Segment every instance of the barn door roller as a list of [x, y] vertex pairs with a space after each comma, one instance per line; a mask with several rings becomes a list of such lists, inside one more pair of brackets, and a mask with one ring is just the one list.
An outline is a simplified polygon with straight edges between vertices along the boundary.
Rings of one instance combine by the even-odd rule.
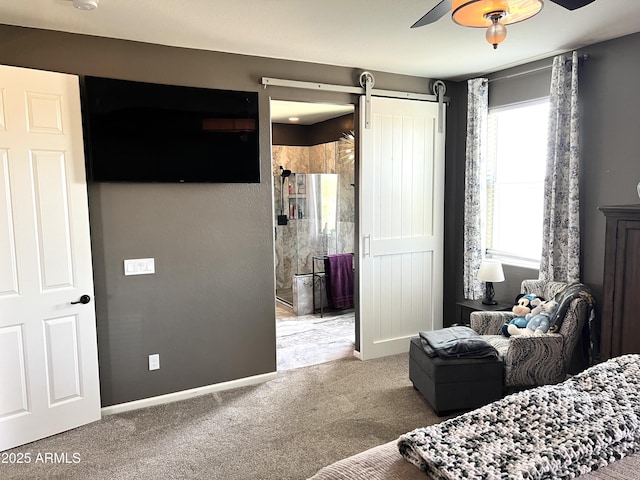
[[361, 86], [365, 91], [365, 128], [369, 130], [371, 121], [370, 119], [371, 115], [371, 94], [375, 81], [373, 75], [369, 71], [365, 71], [361, 73], [359, 80]]

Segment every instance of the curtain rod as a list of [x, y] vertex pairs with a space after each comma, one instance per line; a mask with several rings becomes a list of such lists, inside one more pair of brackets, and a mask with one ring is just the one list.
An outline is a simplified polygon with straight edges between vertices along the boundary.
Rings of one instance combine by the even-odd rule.
[[492, 78], [488, 80], [490, 82], [508, 79], [532, 74], [534, 73], [552, 68], [551, 64], [519, 72]]
[[[488, 80], [490, 82], [508, 79], [526, 75], [528, 75], [552, 68], [552, 62], [550, 64], [538, 67], [523, 71], [492, 78]], [[578, 57], [579, 61], [583, 61], [589, 59], [589, 54], [585, 54]]]

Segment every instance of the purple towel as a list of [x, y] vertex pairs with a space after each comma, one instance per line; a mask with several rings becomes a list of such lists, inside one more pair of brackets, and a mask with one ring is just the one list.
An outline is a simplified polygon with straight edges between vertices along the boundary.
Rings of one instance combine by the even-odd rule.
[[328, 255], [325, 263], [325, 267], [327, 283], [327, 295], [330, 306], [337, 308], [342, 308], [353, 307], [353, 294], [354, 286], [353, 263], [353, 254], [342, 254]]

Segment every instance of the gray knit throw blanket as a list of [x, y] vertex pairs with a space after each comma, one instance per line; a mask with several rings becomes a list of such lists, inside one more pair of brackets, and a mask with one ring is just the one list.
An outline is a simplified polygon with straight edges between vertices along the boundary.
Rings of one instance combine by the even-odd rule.
[[592, 367], [560, 384], [544, 386], [513, 394], [493, 403], [430, 427], [417, 429], [398, 438], [399, 452], [408, 460], [436, 479], [570, 479], [602, 467], [613, 461], [640, 450], [640, 354], [617, 357]]

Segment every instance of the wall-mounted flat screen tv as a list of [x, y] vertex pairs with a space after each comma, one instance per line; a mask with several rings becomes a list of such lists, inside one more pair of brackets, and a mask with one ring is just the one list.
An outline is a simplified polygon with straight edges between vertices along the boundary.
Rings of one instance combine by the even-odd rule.
[[88, 179], [97, 182], [207, 182], [260, 183], [260, 165], [258, 139], [258, 93], [165, 85], [86, 76], [83, 80], [82, 99]]

